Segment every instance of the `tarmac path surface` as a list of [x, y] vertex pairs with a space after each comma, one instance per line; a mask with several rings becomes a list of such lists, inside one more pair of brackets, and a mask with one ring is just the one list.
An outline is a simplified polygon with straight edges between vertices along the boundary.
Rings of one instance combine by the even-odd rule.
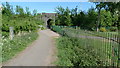
[[44, 30], [41, 30], [38, 32], [39, 36], [33, 43], [28, 46], [30, 47], [28, 47], [23, 51], [21, 52], [16, 56], [12, 59], [4, 63], [3, 62], [3, 66], [54, 66], [54, 64], [52, 64], [55, 60], [56, 57], [55, 54], [56, 49], [55, 44], [55, 39], [53, 38], [58, 37], [59, 37], [59, 34], [56, 33], [48, 29]]

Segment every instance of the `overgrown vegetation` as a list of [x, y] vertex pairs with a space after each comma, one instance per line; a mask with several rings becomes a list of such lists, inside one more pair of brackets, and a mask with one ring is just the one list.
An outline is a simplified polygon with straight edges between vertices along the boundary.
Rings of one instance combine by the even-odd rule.
[[2, 62], [4, 62], [10, 59], [18, 53], [24, 49], [32, 42], [37, 39], [38, 35], [37, 32], [30, 32], [32, 33], [28, 33], [24, 35], [18, 36], [17, 36], [12, 40], [11, 40], [8, 38], [3, 38], [2, 43], [3, 41], [2, 50]]
[[15, 10], [13, 10], [13, 6], [11, 5], [7, 2], [3, 4], [2, 11], [2, 35], [8, 37], [9, 31], [9, 27], [14, 27], [14, 33], [17, 34], [23, 32], [28, 32], [35, 31], [39, 28], [38, 25], [42, 25], [44, 23], [38, 18], [36, 18], [40, 15], [38, 15], [36, 10], [33, 11], [33, 13], [30, 12], [28, 7], [25, 8], [27, 9], [24, 9], [20, 6], [16, 6]]
[[[64, 35], [65, 36], [61, 37], [58, 39], [57, 40], [58, 56], [57, 54], [58, 60], [56, 61], [56, 65], [61, 66], [112, 66], [114, 62], [114, 66], [117, 66], [118, 58], [117, 60], [118, 52], [118, 46], [119, 44], [115, 42], [107, 40], [108, 39], [100, 38], [96, 37], [98, 36], [91, 35], [86, 32], [86, 33], [83, 31], [78, 30], [80, 31], [79, 32], [74, 29], [67, 29], [69, 28], [61, 30], [60, 29], [58, 30], [59, 29], [55, 30], [59, 33]], [[114, 55], [113, 53], [114, 51]]]
[[[56, 19], [55, 25], [59, 25], [57, 26], [52, 26], [52, 30], [62, 35], [62, 37], [58, 39], [57, 43], [58, 53], [58, 59], [56, 63], [59, 66], [118, 66], [119, 68], [120, 62], [118, 59], [120, 56], [119, 43], [120, 43], [118, 39], [120, 37], [118, 33], [120, 30], [120, 2], [95, 2], [96, 7], [95, 8], [91, 8], [86, 12], [82, 11], [78, 11], [79, 8], [76, 6], [77, 7], [73, 9], [65, 8], [58, 6], [56, 9], [57, 14], [58, 12], [58, 16]], [[71, 26], [75, 26], [75, 28], [80, 28], [78, 29], [71, 29], [70, 30]], [[65, 26], [65, 28], [64, 29], [60, 28], [62, 27]], [[118, 40], [117, 41], [117, 42], [114, 41]], [[67, 27], [69, 28], [66, 28]], [[113, 40], [110, 40], [111, 39]]]
[[[99, 44], [103, 42], [99, 40], [89, 39], [81, 38], [77, 39], [79, 38], [62, 37], [60, 38], [59, 38], [57, 42], [58, 44], [57, 43], [58, 53], [58, 58], [57, 65], [60, 66], [109, 66], [111, 65], [111, 61], [112, 57], [111, 58], [112, 52], [110, 49], [111, 48], [110, 44], [109, 46], [107, 46], [107, 50], [108, 50], [110, 51], [106, 51], [105, 47], [106, 45], [100, 45], [102, 44]], [[116, 62], [118, 61], [113, 61]], [[94, 45], [95, 43], [95, 47]]]
[[[18, 53], [24, 49], [32, 42], [37, 39], [38, 36], [37, 31], [40, 28], [39, 25], [43, 25], [42, 19], [41, 21], [38, 17], [41, 15], [37, 14], [37, 10], [34, 10], [32, 14], [30, 10], [29, 12], [29, 8], [27, 6], [26, 9], [24, 9], [20, 6], [16, 5], [18, 6], [14, 6], [15, 11], [14, 9], [13, 11], [13, 6], [11, 5], [7, 2], [5, 3], [3, 3], [2, 6], [2, 27], [1, 25], [2, 33], [2, 42], [0, 42], [0, 43], [2, 47], [2, 57], [0, 57], [1, 58], [3, 59], [1, 60], [0, 61], [3, 62], [4, 62], [10, 59]], [[9, 32], [9, 27], [13, 27], [14, 28], [13, 33], [14, 31], [14, 36], [12, 40], [8, 38], [10, 37], [9, 36], [10, 30]], [[41, 28], [43, 29], [42, 26]]]

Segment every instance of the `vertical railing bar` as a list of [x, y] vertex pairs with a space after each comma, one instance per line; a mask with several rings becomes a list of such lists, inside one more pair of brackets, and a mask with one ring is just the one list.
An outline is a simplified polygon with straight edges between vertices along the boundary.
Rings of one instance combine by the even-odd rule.
[[120, 26], [118, 26], [118, 33], [117, 37], [118, 45], [118, 58], [117, 67], [120, 67]]
[[112, 67], [114, 68], [115, 66], [115, 65], [114, 62], [115, 64], [114, 59], [114, 46], [112, 45], [113, 41], [112, 42], [111, 38], [114, 38], [113, 34], [110, 34], [109, 38], [110, 42], [110, 46], [112, 47]]
[[[116, 46], [115, 49], [116, 47], [116, 65], [117, 67], [117, 62], [118, 58], [117, 60], [118, 51], [117, 46], [118, 48], [118, 43], [119, 42], [115, 42]], [[117, 36], [119, 35], [115, 34], [115, 40], [117, 41]]]
[[[108, 38], [107, 49], [107, 53], [108, 63], [110, 63], [110, 59], [109, 61], [110, 58], [109, 55], [108, 51], [109, 53], [109, 45], [111, 48], [111, 42]], [[110, 38], [110, 35], [109, 32], [107, 37]], [[109, 43], [109, 44], [108, 45], [108, 43]]]
[[[117, 58], [116, 63], [116, 67], [118, 63], [118, 58], [117, 60], [118, 54], [118, 42], [114, 44], [116, 44], [116, 60]], [[115, 35], [115, 39], [117, 42], [118, 36], [118, 35]]]
[[[106, 48], [107, 42], [106, 38], [105, 41], [105, 58], [107, 58], [106, 56], [106, 52], [107, 48], [106, 50], [107, 46]], [[105, 64], [107, 67], [107, 60]], [[108, 36], [108, 33], [105, 34]]]
[[[103, 54], [104, 57], [104, 48], [105, 40], [106, 39], [102, 38], [102, 50], [101, 50]], [[106, 34], [106, 33], [105, 32], [105, 34]], [[104, 62], [105, 64], [105, 61]]]

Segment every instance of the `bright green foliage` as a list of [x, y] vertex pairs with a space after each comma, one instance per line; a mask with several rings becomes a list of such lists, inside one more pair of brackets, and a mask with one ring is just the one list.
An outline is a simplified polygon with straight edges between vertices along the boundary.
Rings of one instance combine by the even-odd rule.
[[25, 9], [27, 15], [29, 16], [31, 14], [28, 7], [26, 7], [26, 11]]
[[2, 11], [2, 14], [4, 14], [8, 16], [11, 16], [13, 13], [13, 7], [10, 5], [9, 4], [7, 1], [5, 6], [3, 3], [3, 7], [4, 7]]
[[100, 17], [101, 21], [99, 22], [101, 22], [101, 26], [105, 27], [110, 26], [114, 25], [113, 24], [112, 19], [113, 19], [111, 14], [110, 11], [102, 10], [101, 9], [101, 14], [100, 12], [101, 18]]
[[2, 32], [4, 36], [8, 36], [9, 32], [8, 34], [9, 30], [9, 27], [14, 27], [14, 31], [16, 35], [17, 34], [20, 32], [25, 31], [27, 32], [32, 31], [36, 31], [38, 29], [38, 25], [42, 25], [43, 24], [41, 20], [38, 18], [36, 17], [38, 17], [37, 12], [36, 10], [33, 11], [33, 15], [32, 12], [31, 14], [28, 7], [27, 9], [27, 6], [25, 11], [21, 6], [16, 6], [15, 13], [14, 10], [13, 11], [12, 6], [7, 3], [3, 5], [2, 16], [2, 26], [3, 24], [2, 28]]
[[37, 39], [38, 35], [37, 32], [30, 32], [32, 33], [28, 33], [26, 34], [21, 36], [17, 36], [12, 40], [11, 40], [8, 38], [3, 38], [2, 42], [3, 40], [2, 44], [3, 42], [2, 49], [2, 60], [3, 62], [9, 60], [10, 59], [18, 53], [27, 47], [27, 45], [31, 43], [32, 42]]
[[[56, 61], [56, 65], [61, 66], [110, 66], [114, 65], [111, 63], [115, 63], [114, 67], [115, 66], [118, 64], [116, 64], [118, 60], [117, 58], [118, 52], [118, 46], [119, 44], [115, 42], [111, 41], [110, 43], [107, 39], [105, 39], [101, 37], [111, 38], [111, 39], [118, 35], [118, 33], [110, 32], [112, 33], [102, 32], [96, 32], [86, 31], [78, 29], [72, 29], [74, 28], [67, 26], [69, 27], [65, 26], [64, 27], [62, 26], [53, 26], [53, 30], [62, 35], [63, 37], [58, 38], [57, 40], [58, 56], [57, 54], [58, 60]], [[114, 51], [114, 57], [113, 55], [112, 51], [113, 53]]]
[[102, 32], [106, 32], [107, 30], [103, 27], [101, 27], [100, 30]]
[[[102, 43], [102, 41], [98, 40], [91, 39], [85, 38], [87, 39], [83, 38], [79, 38], [81, 39], [75, 38], [66, 37], [63, 37], [59, 38], [57, 42], [58, 54], [58, 61], [55, 63], [59, 66], [110, 66], [111, 62], [109, 62], [111, 58], [112, 51], [109, 49], [111, 48], [109, 44], [107, 42], [105, 43], [109, 45], [101, 45], [100, 42]], [[107, 47], [107, 52], [105, 47], [105, 46]], [[108, 58], [108, 54], [110, 58], [109, 60]]]
[[119, 19], [117, 18], [119, 18], [119, 14], [116, 12], [113, 13], [113, 18], [114, 26], [115, 26], [119, 25], [117, 24]]
[[[62, 6], [56, 8], [56, 13], [57, 11], [58, 15], [55, 22], [55, 25], [70, 26], [80, 26], [80, 28], [85, 29], [91, 30], [95, 30], [98, 29], [98, 31], [100, 27], [106, 27], [108, 28], [113, 27], [117, 27], [119, 24], [119, 18], [120, 20], [119, 16], [120, 18], [119, 14], [120, 16], [119, 11], [119, 2], [117, 3], [113, 3], [109, 2], [111, 3], [107, 2], [109, 3], [101, 2], [95, 2], [96, 6], [96, 8], [90, 8], [87, 12], [79, 11], [78, 13], [78, 9], [77, 5], [76, 8], [69, 10], [71, 9], [67, 8], [65, 9], [61, 7]], [[112, 9], [113, 7], [113, 11]]]
[[73, 24], [71, 24], [70, 11], [68, 7], [65, 9], [60, 6], [61, 7], [57, 7], [56, 11], [58, 14], [58, 18], [55, 19], [57, 20], [56, 23], [58, 25], [65, 25], [69, 26]]
[[24, 9], [20, 6], [16, 6], [16, 14], [21, 15], [21, 16], [25, 14], [24, 11]]
[[[1, 62], [4, 62], [10, 59], [21, 51], [27, 47], [27, 45], [37, 39], [38, 35], [37, 32], [36, 32], [39, 27], [38, 25], [42, 25], [43, 24], [41, 20], [38, 17], [41, 15], [37, 15], [37, 13], [35, 9], [33, 13], [30, 13], [29, 8], [26, 7], [25, 11], [21, 6], [16, 6], [15, 10], [13, 10], [12, 6], [10, 4], [6, 3], [7, 4], [3, 4], [2, 17], [2, 36], [3, 34], [2, 43], [2, 61], [0, 59], [0, 63]], [[9, 27], [13, 27], [14, 29], [14, 36], [13, 40], [11, 40], [8, 38], [9, 34]]]
[[[97, 4], [98, 6], [96, 6], [96, 9], [98, 7], [98, 8], [104, 8], [105, 10], [110, 11], [112, 13], [112, 17], [116, 19], [113, 19], [113, 21], [115, 26], [118, 26], [119, 27], [120, 26], [120, 22], [119, 21], [120, 21], [120, 1], [119, 2], [97, 2]], [[117, 14], [117, 16], [116, 15], [114, 16], [114, 14]], [[116, 18], [116, 17], [118, 17]], [[116, 16], [116, 17], [115, 17]], [[118, 18], [118, 19], [117, 19]], [[115, 21], [116, 20], [116, 21]], [[120, 29], [119, 30], [120, 30]]]
[[54, 20], [51, 19], [50, 23], [48, 24], [54, 26], [55, 24]]

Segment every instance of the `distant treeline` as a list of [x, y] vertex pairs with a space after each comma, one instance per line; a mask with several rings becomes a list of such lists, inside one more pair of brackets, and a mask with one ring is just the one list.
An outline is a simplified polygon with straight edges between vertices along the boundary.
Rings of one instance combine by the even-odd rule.
[[69, 7], [65, 8], [64, 8], [60, 6], [59, 5], [56, 9], [57, 14], [58, 12], [58, 18], [57, 16], [56, 20], [55, 24], [57, 25], [70, 26], [78, 26], [85, 29], [94, 30], [99, 30], [100, 28], [104, 29], [102, 28], [108, 29], [114, 31], [116, 31], [118, 26], [120, 25], [120, 2], [93, 2], [96, 6], [94, 9], [93, 7], [91, 8], [86, 12], [82, 11], [78, 11], [79, 8], [76, 5], [76, 8], [72, 9], [67, 8]]

